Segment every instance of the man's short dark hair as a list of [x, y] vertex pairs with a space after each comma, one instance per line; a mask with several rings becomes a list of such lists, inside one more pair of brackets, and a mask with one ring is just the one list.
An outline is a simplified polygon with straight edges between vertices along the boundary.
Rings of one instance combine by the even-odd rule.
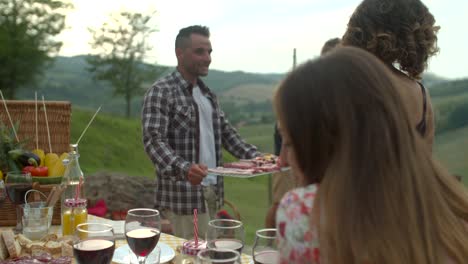
[[340, 38], [332, 38], [325, 42], [324, 46], [322, 47], [321, 54], [322, 55], [328, 52], [340, 44], [341, 40]]
[[176, 38], [175, 45], [176, 48], [183, 48], [187, 47], [188, 42], [190, 39], [191, 34], [198, 34], [209, 38], [210, 36], [209, 28], [205, 26], [195, 25], [184, 28], [182, 28], [179, 32]]

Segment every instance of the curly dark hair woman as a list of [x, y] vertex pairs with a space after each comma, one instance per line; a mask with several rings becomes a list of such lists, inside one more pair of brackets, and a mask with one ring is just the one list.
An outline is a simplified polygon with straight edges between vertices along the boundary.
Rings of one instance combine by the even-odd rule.
[[343, 37], [343, 44], [360, 47], [372, 53], [388, 64], [398, 63], [400, 69], [413, 78], [418, 79], [427, 66], [427, 59], [438, 52], [437, 41], [437, 34], [439, 27], [434, 25], [435, 21], [434, 17], [420, 0], [365, 0], [356, 9], [349, 22], [347, 31]]
[[342, 39], [342, 45], [349, 45], [364, 49], [374, 54], [390, 67], [400, 81], [399, 88], [402, 96], [406, 101], [411, 114], [411, 118], [420, 133], [426, 140], [432, 149], [434, 127], [432, 106], [426, 90], [418, 81], [427, 66], [428, 59], [438, 52], [437, 41], [437, 34], [439, 27], [435, 25], [435, 19], [426, 6], [419, 0], [364, 0], [356, 9], [349, 21], [347, 29]]

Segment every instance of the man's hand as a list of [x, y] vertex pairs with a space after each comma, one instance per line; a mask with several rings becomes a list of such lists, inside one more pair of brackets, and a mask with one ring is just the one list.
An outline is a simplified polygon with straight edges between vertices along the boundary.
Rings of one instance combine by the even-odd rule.
[[206, 178], [207, 172], [207, 166], [203, 164], [193, 164], [190, 168], [187, 175], [187, 180], [193, 185], [199, 185], [202, 181], [205, 176]]

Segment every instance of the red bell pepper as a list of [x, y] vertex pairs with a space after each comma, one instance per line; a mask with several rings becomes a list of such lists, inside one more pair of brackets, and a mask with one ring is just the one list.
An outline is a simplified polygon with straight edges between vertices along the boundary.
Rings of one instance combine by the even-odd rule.
[[32, 175], [31, 176], [43, 177], [47, 177], [48, 175], [48, 168], [44, 166], [37, 166], [39, 167], [31, 166], [25, 166], [22, 171], [24, 172], [28, 172]]

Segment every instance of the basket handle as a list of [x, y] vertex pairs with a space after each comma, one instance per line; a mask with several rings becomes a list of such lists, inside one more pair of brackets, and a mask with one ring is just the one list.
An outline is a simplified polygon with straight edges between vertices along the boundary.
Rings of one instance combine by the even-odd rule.
[[236, 206], [231, 202], [225, 199], [224, 202], [224, 204], [229, 206], [232, 210], [235, 215], [236, 219], [240, 221], [241, 221], [241, 216]]
[[43, 196], [47, 201], [47, 196], [45, 194], [38, 190], [34, 189], [31, 189], [27, 191], [24, 196], [25, 204], [28, 204], [27, 199], [28, 194], [32, 192], [36, 192]]

